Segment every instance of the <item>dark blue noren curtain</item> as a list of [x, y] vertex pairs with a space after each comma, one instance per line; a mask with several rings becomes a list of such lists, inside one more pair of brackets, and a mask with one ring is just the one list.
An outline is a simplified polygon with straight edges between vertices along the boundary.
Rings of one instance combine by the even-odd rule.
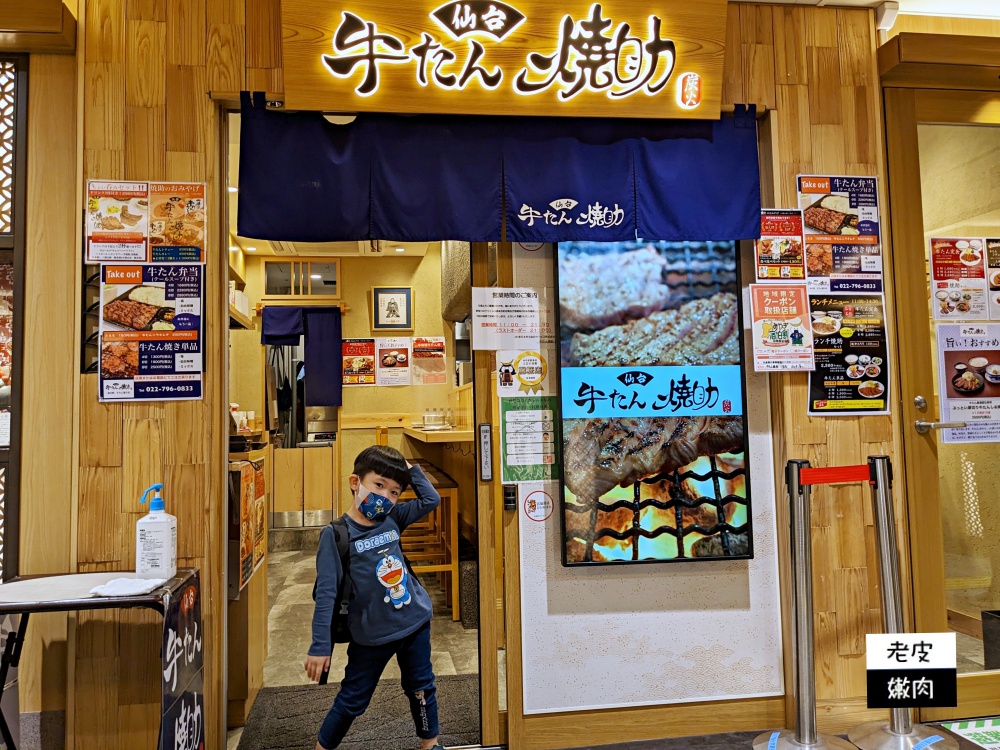
[[266, 345], [281, 346], [295, 346], [299, 344], [300, 337], [305, 333], [302, 307], [287, 307], [265, 306], [262, 313], [261, 343]]
[[307, 406], [342, 406], [343, 370], [341, 312], [338, 307], [308, 307], [303, 309], [305, 321], [305, 398]]
[[504, 217], [509, 240], [556, 241], [615, 241], [636, 238], [679, 241], [748, 239], [759, 236], [760, 199], [755, 110], [738, 106], [734, 117], [705, 121], [361, 115], [347, 125], [330, 124], [318, 113], [285, 113], [266, 110], [263, 94], [243, 94], [238, 229], [240, 236], [269, 240], [330, 242], [372, 239], [407, 241], [491, 241], [501, 239]]

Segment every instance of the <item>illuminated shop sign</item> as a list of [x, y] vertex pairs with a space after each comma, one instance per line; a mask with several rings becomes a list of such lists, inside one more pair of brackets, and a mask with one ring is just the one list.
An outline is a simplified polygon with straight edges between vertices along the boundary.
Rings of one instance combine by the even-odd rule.
[[312, 0], [284, 0], [282, 5], [286, 106], [291, 109], [487, 114], [718, 118], [726, 17], [725, 0], [703, 0], [591, 2], [572, 0], [560, 3], [521, 0], [518, 6], [496, 0], [455, 0], [442, 5], [424, 0], [393, 6], [373, 0], [329, 4], [320, 14]]

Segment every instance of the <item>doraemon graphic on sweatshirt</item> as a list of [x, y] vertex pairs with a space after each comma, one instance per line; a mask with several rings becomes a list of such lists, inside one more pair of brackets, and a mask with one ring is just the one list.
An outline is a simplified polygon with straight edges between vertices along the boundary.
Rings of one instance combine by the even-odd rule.
[[[410, 469], [411, 485], [417, 499], [395, 503], [383, 520], [372, 526], [363, 526], [347, 516], [346, 521], [349, 533], [349, 560], [352, 584], [348, 621], [353, 640], [359, 644], [375, 646], [401, 639], [415, 632], [432, 618], [432, 607], [429, 595], [406, 568], [400, 544], [401, 533], [410, 525], [432, 512], [440, 503], [440, 497], [418, 465]], [[313, 640], [309, 655], [327, 656], [331, 653], [330, 630], [334, 604], [343, 578], [343, 573], [332, 526], [328, 526], [321, 532], [317, 561], [316, 603], [312, 625]]]

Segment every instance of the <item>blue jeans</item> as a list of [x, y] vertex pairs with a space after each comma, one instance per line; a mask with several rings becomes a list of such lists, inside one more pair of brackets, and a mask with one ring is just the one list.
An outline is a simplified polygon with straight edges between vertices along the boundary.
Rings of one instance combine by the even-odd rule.
[[402, 686], [408, 697], [417, 734], [422, 740], [438, 737], [439, 730], [434, 677], [431, 664], [430, 621], [422, 628], [405, 638], [378, 646], [366, 646], [351, 642], [348, 647], [348, 661], [339, 692], [320, 729], [318, 740], [321, 746], [330, 750], [339, 746], [354, 720], [365, 712], [382, 674], [390, 659], [395, 655], [400, 669]]

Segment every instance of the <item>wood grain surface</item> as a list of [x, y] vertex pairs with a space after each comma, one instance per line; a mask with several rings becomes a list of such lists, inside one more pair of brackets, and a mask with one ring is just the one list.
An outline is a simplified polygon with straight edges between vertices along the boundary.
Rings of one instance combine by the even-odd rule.
[[[417, 83], [417, 60], [379, 64], [380, 87], [369, 96], [356, 93], [365, 77], [366, 63], [359, 64], [346, 78], [332, 75], [324, 65], [323, 55], [333, 54], [332, 40], [346, 10], [377, 25], [377, 33], [394, 35], [409, 50], [421, 43], [423, 33], [431, 35], [455, 56], [453, 64], [444, 66], [444, 72], [460, 74], [469, 55], [469, 35], [454, 39], [430, 14], [442, 4], [436, 0], [417, 0], [407, 4], [385, 0], [363, 0], [349, 4], [331, 3], [319, 6], [311, 0], [282, 0], [284, 94], [287, 108], [316, 110], [619, 117], [694, 118], [715, 119], [719, 117], [727, 10], [725, 0], [677, 0], [653, 3], [624, 0], [603, 3], [604, 18], [615, 22], [605, 35], [616, 33], [620, 23], [629, 22], [634, 37], [647, 41], [649, 16], [662, 18], [661, 38], [671, 38], [676, 46], [676, 65], [667, 85], [655, 96], [641, 91], [617, 100], [603, 91], [582, 92], [566, 101], [556, 97], [557, 85], [531, 95], [518, 94], [513, 85], [530, 52], [552, 55], [558, 50], [559, 30], [565, 15], [579, 21], [590, 18], [591, 0], [568, 0], [557, 4], [536, 0], [520, 0], [513, 4], [526, 19], [501, 40], [480, 32], [474, 38], [482, 42], [485, 52], [479, 64], [489, 72], [498, 66], [504, 74], [496, 89], [488, 90], [475, 77], [461, 90], [448, 90], [434, 84], [431, 71], [426, 86]], [[701, 105], [687, 110], [677, 103], [677, 87], [682, 73], [699, 73], [703, 88]], [[248, 51], [252, 5], [256, 15], [266, 12], [264, 0], [248, 1]], [[256, 35], [261, 50], [268, 51], [270, 36]], [[271, 91], [260, 78], [253, 88]], [[530, 80], [546, 80], [546, 74], [539, 73]], [[433, 53], [427, 70], [435, 68]], [[630, 54], [637, 45], [626, 45]]]

